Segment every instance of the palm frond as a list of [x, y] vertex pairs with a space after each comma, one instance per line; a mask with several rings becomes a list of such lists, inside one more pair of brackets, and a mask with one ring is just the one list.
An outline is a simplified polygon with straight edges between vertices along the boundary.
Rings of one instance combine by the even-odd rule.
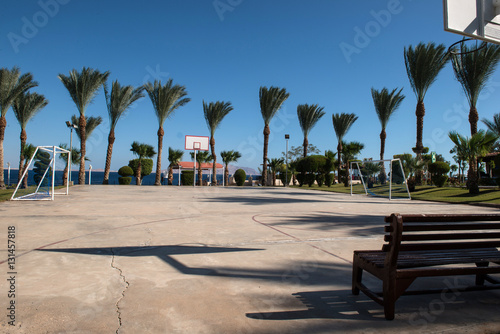
[[270, 121], [274, 116], [280, 109], [285, 100], [286, 101], [290, 94], [286, 92], [286, 88], [279, 88], [273, 86], [269, 88], [265, 87], [260, 87], [259, 94], [260, 107], [262, 116], [265, 123], [265, 125], [269, 125]]
[[[212, 161], [212, 154], [208, 151], [197, 151], [196, 156], [196, 161], [198, 164], [205, 163]], [[190, 152], [191, 158], [193, 161], [194, 159], [194, 152]]]
[[22, 129], [25, 129], [27, 122], [31, 119], [42, 109], [47, 105], [49, 101], [45, 99], [43, 95], [35, 93], [23, 92], [14, 100], [12, 107], [16, 117]]
[[179, 85], [174, 85], [172, 79], [169, 79], [165, 85], [162, 85], [161, 81], [155, 80], [153, 84], [149, 82], [143, 86], [151, 100], [158, 120], [159, 126], [163, 126], [164, 121], [171, 116], [172, 116], [176, 109], [186, 104], [190, 101], [190, 98], [185, 97], [187, 94], [186, 87]]
[[[86, 121], [85, 132], [86, 130], [86, 139], [88, 139], [97, 126], [101, 124], [103, 120], [101, 116], [95, 117], [91, 116], [89, 117], [85, 117]], [[79, 120], [80, 122], [80, 118], [75, 115], [72, 115], [71, 118], [72, 124], [74, 124], [80, 127]], [[80, 131], [75, 131], [75, 132], [80, 141], [81, 140], [80, 135]]]
[[493, 121], [488, 120], [485, 118], [482, 119], [482, 122], [487, 126], [489, 130], [495, 133], [500, 136], [500, 114], [495, 114], [493, 117]]
[[300, 126], [302, 130], [304, 137], [307, 137], [309, 133], [316, 124], [325, 114], [324, 110], [323, 112], [324, 107], [319, 107], [319, 104], [310, 105], [306, 104], [302, 104], [297, 106], [297, 113], [299, 121]]
[[230, 102], [219, 101], [215, 102], [211, 102], [208, 104], [203, 101], [203, 107], [204, 115], [206, 122], [208, 128], [212, 137], [214, 136], [215, 131], [218, 127], [223, 119], [229, 112], [233, 110], [233, 108]]
[[184, 153], [184, 151], [180, 150], [176, 150], [169, 147], [169, 150], [168, 159], [170, 163], [170, 166], [177, 165], [180, 161], [181, 160]]
[[33, 81], [33, 77], [31, 73], [27, 73], [22, 75], [21, 76], [19, 67], [14, 67], [10, 70], [6, 68], [0, 68], [0, 114], [4, 118], [8, 110], [14, 102], [19, 95], [25, 92], [31, 88], [38, 86], [38, 82]]
[[404, 99], [405, 97], [402, 93], [402, 87], [398, 92], [396, 88], [390, 92], [385, 87], [379, 91], [373, 88], [371, 90], [373, 100], [376, 112], [381, 124], [384, 131], [389, 120], [392, 115], [398, 108]]
[[236, 162], [240, 157], [241, 159], [241, 154], [237, 151], [232, 150], [230, 151], [223, 151], [220, 153], [223, 163], [227, 165], [231, 163], [232, 162]]
[[108, 113], [110, 124], [110, 129], [115, 129], [116, 125], [118, 121], [125, 113], [129, 109], [133, 103], [143, 97], [144, 97], [143, 91], [144, 87], [135, 88], [131, 85], [125, 86], [121, 86], [117, 80], [115, 80], [112, 85], [111, 93], [110, 95], [108, 90], [107, 85], [104, 85], [104, 89], [106, 100]]
[[141, 160], [144, 158], [152, 158], [155, 154], [156, 156], [156, 150], [155, 152], [154, 147], [148, 144], [140, 143], [136, 141], [134, 141], [131, 145], [131, 151]]
[[442, 44], [437, 45], [434, 43], [423, 44], [425, 43], [420, 43], [414, 48], [411, 44], [408, 48], [404, 47], [404, 55], [405, 65], [408, 77], [413, 90], [419, 102], [423, 102], [425, 96], [428, 89], [436, 79], [438, 74], [444, 67], [449, 60], [449, 56], [447, 52], [446, 47]]
[[358, 118], [354, 113], [349, 114], [343, 113], [340, 114], [338, 113], [332, 115], [333, 125], [336, 136], [339, 142], [341, 142], [343, 138], [353, 124]]

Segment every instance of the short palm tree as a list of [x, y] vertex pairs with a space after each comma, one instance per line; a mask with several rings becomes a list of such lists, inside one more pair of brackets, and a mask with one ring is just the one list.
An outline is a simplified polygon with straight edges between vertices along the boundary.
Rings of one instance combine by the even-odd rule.
[[355, 114], [337, 113], [332, 115], [333, 126], [338, 142], [337, 151], [339, 164], [338, 165], [338, 181], [340, 184], [341, 164], [342, 159], [341, 159], [343, 147], [342, 146], [342, 141], [344, 137], [350, 128], [358, 118]]
[[187, 97], [186, 87], [179, 85], [174, 85], [172, 79], [169, 79], [164, 86], [161, 82], [156, 80], [153, 84], [149, 82], [144, 85], [144, 88], [147, 92], [153, 105], [157, 117], [159, 128], [157, 133], [158, 137], [158, 150], [155, 185], [161, 185], [161, 161], [162, 151], [164, 132], [163, 125], [166, 119], [172, 116], [176, 109], [188, 103], [191, 99]]
[[[28, 163], [31, 158], [34, 154], [36, 150], [36, 146], [32, 144], [28, 143], [26, 143], [23, 148], [23, 150], [22, 155], [26, 158], [24, 162], [20, 168], [21, 170], [21, 177], [23, 173], [24, 175], [25, 170], [28, 166]], [[28, 186], [28, 179], [26, 176], [23, 180], [22, 188], [27, 188]]]
[[213, 159], [213, 176], [212, 185], [217, 185], [216, 174], [216, 163], [217, 157], [215, 153], [215, 142], [214, 135], [215, 131], [218, 127], [223, 118], [233, 109], [231, 102], [211, 102], [207, 105], [203, 100], [203, 105], [204, 115], [207, 125], [210, 132], [210, 140], [211, 152]]
[[269, 125], [272, 119], [279, 110], [284, 102], [288, 99], [290, 93], [287, 93], [285, 88], [271, 87], [269, 88], [261, 86], [259, 92], [259, 96], [261, 113], [265, 124], [264, 131], [263, 130], [264, 137], [263, 160], [263, 165], [262, 184], [267, 186], [267, 172], [268, 150], [268, 146], [270, 131]]
[[85, 113], [88, 106], [94, 99], [99, 88], [106, 82], [109, 75], [109, 71], [102, 73], [94, 69], [83, 67], [80, 73], [74, 69], [70, 71], [69, 76], [61, 74], [57, 75], [68, 91], [78, 110], [80, 116], [79, 121], [79, 130], [77, 133], [80, 139], [80, 149], [81, 155], [80, 159], [79, 180], [79, 184], [85, 184], [85, 170], [86, 140], [86, 124]]
[[36, 114], [48, 104], [48, 100], [42, 95], [35, 93], [24, 92], [19, 95], [13, 102], [13, 110], [16, 117], [20, 125], [21, 129], [20, 138], [21, 142], [20, 149], [20, 156], [18, 176], [19, 181], [21, 177], [23, 172], [23, 168], [25, 158], [24, 154], [23, 154], [27, 139], [26, 127], [29, 120], [33, 118]]
[[284, 163], [284, 159], [282, 158], [274, 158], [269, 160], [269, 166], [271, 170], [273, 183], [271, 184], [274, 186], [276, 186], [276, 175], [277, 171], [281, 168]]
[[[103, 120], [101, 116], [95, 117], [91, 116], [89, 117], [85, 117], [85, 139], [86, 141], [90, 137], [92, 133], [96, 128], [97, 126], [101, 124]], [[80, 119], [76, 115], [72, 115], [71, 118], [72, 124], [73, 124], [77, 125], [80, 129]], [[80, 141], [82, 141], [81, 132], [76, 132], [77, 136], [78, 137]]]
[[485, 118], [482, 119], [482, 122], [486, 125], [489, 130], [495, 133], [500, 136], [500, 114], [494, 114], [493, 116], [493, 120], [491, 121]]
[[413, 90], [417, 98], [416, 114], [417, 120], [417, 132], [416, 147], [413, 149], [419, 159], [424, 150], [423, 143], [423, 124], [425, 112], [424, 98], [429, 88], [435, 81], [439, 73], [445, 66], [449, 59], [446, 47], [442, 44], [438, 45], [434, 43], [420, 43], [414, 48], [411, 44], [408, 48], [404, 47], [404, 57], [407, 74]]
[[[196, 162], [198, 166], [198, 185], [202, 187], [202, 164], [210, 162], [212, 159], [212, 157], [209, 151], [197, 151], [196, 158]], [[191, 152], [191, 157], [194, 161], [194, 152]]]
[[6, 68], [0, 68], [0, 176], [0, 189], [5, 189], [4, 174], [4, 153], [3, 146], [5, 130], [7, 125], [6, 114], [10, 107], [20, 94], [38, 85], [37, 81], [33, 81], [33, 77], [31, 73], [28, 73], [21, 75], [19, 67], [14, 67], [10, 70]]
[[184, 153], [182, 150], [176, 150], [169, 147], [169, 151], [168, 158], [169, 162], [168, 179], [168, 185], [172, 185], [173, 183], [173, 167], [177, 165], [178, 165], [181, 160]]
[[350, 171], [349, 165], [350, 161], [357, 160], [357, 156], [364, 148], [364, 144], [357, 142], [353, 141], [353, 142], [342, 143], [342, 160], [346, 167], [346, 173], [344, 181], [345, 188], [349, 185], [349, 169]]
[[105, 166], [103, 184], [109, 184], [109, 175], [111, 164], [113, 145], [115, 141], [115, 128], [119, 119], [123, 116], [133, 103], [145, 95], [142, 93], [143, 87], [134, 89], [134, 86], [121, 86], [116, 80], [112, 83], [111, 94], [109, 92], [106, 84], [104, 84], [104, 90], [106, 101], [110, 125], [110, 129], [108, 137], [108, 143]]
[[325, 112], [323, 111], [324, 107], [319, 107], [317, 104], [313, 105], [303, 104], [297, 106], [297, 113], [299, 121], [300, 126], [302, 130], [304, 136], [303, 147], [304, 152], [303, 155], [304, 159], [307, 155], [307, 148], [309, 144], [308, 139], [308, 134], [320, 119], [324, 116]]
[[486, 85], [489, 79], [492, 75], [500, 60], [500, 46], [498, 45], [483, 42], [477, 51], [473, 51], [473, 47], [469, 47], [463, 42], [460, 49], [460, 53], [453, 56], [452, 61], [453, 69], [456, 77], [462, 86], [470, 106], [469, 119], [472, 136], [477, 132], [477, 125], [479, 118], [476, 106], [479, 96], [482, 90]]
[[141, 185], [142, 181], [141, 173], [142, 171], [142, 160], [146, 158], [148, 159], [153, 157], [156, 153], [152, 145], [141, 143], [137, 143], [139, 142], [134, 141], [131, 146], [131, 150], [138, 158], [138, 166], [137, 168], [135, 178], [136, 176], [136, 185]]
[[[68, 154], [61, 154], [60, 153], [59, 158], [65, 162], [65, 167], [63, 171], [63, 185], [67, 185], [68, 179], [68, 170], [69, 172], [68, 165]], [[78, 165], [80, 158], [80, 152], [77, 148], [73, 147], [72, 149], [71, 147], [71, 165]], [[58, 146], [66, 150], [69, 150], [69, 145], [62, 143]], [[89, 160], [86, 156], [85, 160], [89, 162]]]
[[495, 143], [498, 138], [497, 135], [490, 131], [479, 130], [478, 132], [470, 137], [466, 137], [459, 134], [455, 131], [449, 132], [449, 137], [456, 146], [458, 151], [462, 153], [465, 158], [469, 161], [468, 180], [469, 194], [479, 194], [477, 164], [477, 157], [484, 155], [490, 151], [491, 146]]
[[230, 151], [224, 151], [220, 152], [222, 160], [225, 165], [224, 176], [224, 184], [228, 186], [229, 174], [228, 165], [232, 162], [236, 162], [240, 157], [241, 159], [241, 154], [237, 151], [232, 150]]

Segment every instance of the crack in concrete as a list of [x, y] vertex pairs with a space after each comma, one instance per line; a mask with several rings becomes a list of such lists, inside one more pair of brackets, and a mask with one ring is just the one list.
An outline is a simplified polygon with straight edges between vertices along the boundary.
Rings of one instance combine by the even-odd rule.
[[114, 262], [115, 260], [115, 254], [113, 250], [113, 248], [109, 249], [111, 250], [112, 256], [111, 267], [119, 271], [119, 274], [121, 278], [125, 284], [125, 287], [122, 292], [120, 297], [115, 304], [116, 308], [116, 311], [118, 316], [119, 326], [116, 331], [116, 334], [119, 334], [119, 332], [122, 326], [122, 322], [121, 311], [119, 305], [120, 301], [125, 297], [125, 292], [129, 287], [130, 285], [123, 274], [122, 270], [120, 268], [116, 267]]

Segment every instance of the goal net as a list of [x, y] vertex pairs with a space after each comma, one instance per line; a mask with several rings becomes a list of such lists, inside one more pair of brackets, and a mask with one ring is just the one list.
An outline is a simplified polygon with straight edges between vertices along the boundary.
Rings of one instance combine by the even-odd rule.
[[400, 159], [388, 159], [386, 160], [374, 160], [354, 161], [350, 162], [351, 195], [356, 194], [363, 194], [371, 196], [381, 197], [391, 199], [411, 199], [410, 193], [407, 186], [407, 182]]
[[69, 191], [69, 184], [64, 179], [67, 175], [68, 161], [71, 161], [70, 151], [56, 146], [38, 146], [27, 164], [12, 196], [10, 200], [54, 200], [54, 195], [68, 195]]

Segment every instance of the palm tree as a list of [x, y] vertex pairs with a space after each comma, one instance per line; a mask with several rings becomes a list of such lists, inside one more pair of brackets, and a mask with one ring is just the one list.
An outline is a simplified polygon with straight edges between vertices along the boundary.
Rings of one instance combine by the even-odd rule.
[[173, 166], [174, 166], [178, 165], [181, 160], [184, 153], [182, 150], [176, 150], [169, 147], [169, 153], [168, 158], [170, 165], [169, 163], [168, 180], [168, 185], [172, 185], [173, 181]]
[[359, 142], [352, 141], [354, 142], [349, 142], [347, 143], [343, 142], [342, 145], [342, 160], [346, 167], [346, 176], [344, 182], [346, 188], [349, 184], [349, 170], [350, 170], [349, 166], [349, 162], [354, 160], [358, 160], [356, 156], [364, 149], [364, 144], [363, 144]]
[[15, 115], [21, 127], [20, 139], [21, 143], [20, 148], [20, 156], [18, 176], [18, 181], [22, 177], [23, 169], [24, 162], [25, 158], [24, 154], [23, 154], [27, 139], [26, 128], [28, 121], [33, 118], [36, 114], [48, 104], [48, 100], [46, 100], [44, 96], [36, 93], [23, 92], [15, 99], [12, 106]]
[[269, 88], [261, 86], [259, 92], [259, 96], [261, 113], [265, 124], [264, 131], [263, 130], [264, 138], [263, 159], [263, 163], [262, 184], [267, 186], [267, 176], [268, 146], [270, 131], [269, 124], [272, 119], [281, 107], [285, 100], [289, 97], [289, 93], [287, 93], [285, 88], [271, 87]]
[[313, 105], [303, 104], [297, 106], [297, 113], [299, 121], [300, 126], [302, 130], [304, 136], [303, 147], [304, 152], [303, 155], [304, 159], [307, 155], [307, 148], [309, 144], [308, 139], [308, 134], [320, 119], [324, 116], [325, 112], [323, 111], [324, 107], [319, 107], [317, 104]]
[[341, 158], [343, 146], [342, 148], [342, 142], [343, 138], [353, 124], [358, 118], [354, 113], [350, 114], [343, 113], [339, 114], [337, 113], [332, 115], [333, 125], [334, 129], [338, 142], [337, 151], [339, 164], [338, 165], [338, 181], [340, 184], [341, 164], [342, 159]]
[[108, 143], [105, 166], [103, 184], [109, 184], [109, 174], [110, 170], [113, 146], [115, 139], [115, 128], [118, 121], [130, 107], [133, 103], [145, 95], [142, 93], [143, 87], [134, 89], [134, 86], [121, 86], [116, 79], [112, 85], [111, 93], [110, 95], [106, 84], [103, 84], [106, 101], [110, 125], [110, 129], [108, 137]]
[[[103, 120], [101, 116], [95, 117], [91, 116], [89, 117], [85, 117], [85, 139], [86, 141], [90, 137], [92, 133], [96, 128], [97, 126], [101, 124]], [[72, 124], [73, 124], [77, 125], [80, 129], [80, 119], [76, 115], [72, 115], [71, 118]], [[81, 134], [81, 132], [76, 132], [77, 136], [78, 137], [80, 141], [82, 141]]]
[[216, 162], [217, 158], [215, 152], [215, 142], [214, 135], [215, 131], [224, 117], [234, 108], [231, 106], [231, 102], [223, 102], [219, 101], [215, 103], [211, 102], [207, 105], [203, 100], [203, 105], [204, 115], [207, 125], [210, 131], [210, 141], [211, 151], [213, 159], [213, 173], [214, 177], [212, 181], [212, 185], [217, 185], [216, 174]]
[[[61, 154], [60, 153], [59, 158], [65, 162], [65, 168], [63, 172], [63, 185], [67, 185], [68, 177], [68, 154]], [[77, 148], [73, 147], [71, 149], [71, 165], [78, 165], [80, 158], [80, 152]], [[66, 150], [69, 150], [69, 145], [62, 143], [58, 146]], [[85, 160], [87, 161], [91, 161], [86, 157]]]
[[482, 122], [487, 126], [489, 130], [495, 133], [500, 136], [500, 114], [494, 114], [493, 117], [493, 121], [491, 121], [485, 118], [482, 119]]
[[142, 160], [145, 158], [152, 158], [156, 153], [152, 145], [141, 143], [136, 142], [138, 141], [134, 141], [131, 146], [131, 151], [136, 155], [137, 155], [139, 161], [138, 164], [135, 177], [136, 177], [136, 185], [141, 185], [142, 181], [141, 175], [142, 167]]
[[225, 164], [224, 179], [225, 183], [223, 184], [228, 185], [229, 175], [228, 165], [232, 162], [236, 162], [240, 157], [241, 159], [241, 155], [238, 151], [234, 151], [232, 150], [230, 151], [224, 151], [220, 153], [224, 164]]
[[31, 73], [28, 73], [21, 75], [19, 67], [14, 67], [10, 70], [6, 68], [0, 68], [0, 176], [0, 189], [5, 189], [4, 174], [4, 153], [3, 146], [5, 130], [7, 125], [6, 114], [12, 104], [20, 94], [38, 85], [37, 81], [33, 81], [33, 77]]
[[[32, 144], [26, 143], [23, 148], [23, 150], [22, 154], [26, 159], [23, 164], [24, 165], [20, 166], [21, 172], [21, 177], [23, 173], [24, 175], [25, 170], [28, 166], [29, 159], [33, 156], [36, 150], [36, 146]], [[22, 188], [27, 188], [28, 186], [28, 179], [26, 176], [23, 180], [23, 183]]]
[[85, 115], [86, 109], [96, 96], [99, 87], [105, 83], [109, 75], [109, 71], [102, 73], [94, 69], [83, 67], [80, 73], [74, 69], [70, 71], [69, 76], [59, 74], [58, 77], [61, 81], [68, 91], [80, 114], [79, 123], [81, 125], [78, 132], [80, 140], [80, 150], [81, 154], [80, 159], [79, 180], [79, 184], [85, 184], [85, 170], [86, 140], [86, 122]]
[[452, 57], [452, 63], [455, 76], [462, 86], [470, 106], [469, 120], [472, 136], [477, 132], [477, 123], [479, 118], [476, 106], [479, 95], [493, 73], [500, 59], [500, 46], [492, 44], [483, 41], [481, 45], [476, 52], [463, 43], [460, 50], [460, 54], [457, 54]]
[[269, 161], [269, 166], [271, 170], [273, 183], [273, 186], [276, 186], [276, 173], [281, 166], [283, 165], [284, 161], [284, 159], [282, 158], [274, 158], [270, 160]]
[[[198, 165], [198, 185], [202, 187], [202, 164], [205, 163], [210, 162], [212, 159], [210, 152], [206, 151], [198, 151], [196, 155], [196, 162]], [[191, 152], [191, 157], [194, 161], [194, 152]]]
[[407, 74], [413, 90], [417, 98], [416, 114], [417, 120], [417, 133], [416, 146], [413, 150], [419, 159], [424, 150], [423, 143], [423, 122], [425, 114], [425, 110], [424, 99], [428, 89], [436, 79], [438, 74], [444, 67], [449, 59], [446, 48], [443, 44], [437, 45], [434, 43], [425, 44], [420, 42], [414, 49], [411, 45], [408, 48], [404, 47], [404, 57]]
[[476, 161], [478, 156], [485, 155], [498, 138], [497, 135], [490, 131], [480, 130], [469, 138], [461, 135], [455, 131], [449, 132], [449, 137], [456, 146], [458, 150], [463, 153], [463, 154], [469, 162], [468, 179], [469, 194], [479, 194], [477, 165]]
[[174, 111], [178, 108], [188, 103], [191, 99], [184, 97], [187, 95], [186, 88], [180, 85], [174, 85], [172, 79], [169, 79], [163, 87], [160, 81], [155, 80], [154, 85], [149, 82], [144, 85], [144, 88], [147, 92], [153, 105], [159, 124], [159, 128], [157, 133], [158, 137], [158, 150], [155, 185], [161, 185], [161, 161], [163, 141], [164, 132], [163, 125], [166, 119], [173, 115]]

